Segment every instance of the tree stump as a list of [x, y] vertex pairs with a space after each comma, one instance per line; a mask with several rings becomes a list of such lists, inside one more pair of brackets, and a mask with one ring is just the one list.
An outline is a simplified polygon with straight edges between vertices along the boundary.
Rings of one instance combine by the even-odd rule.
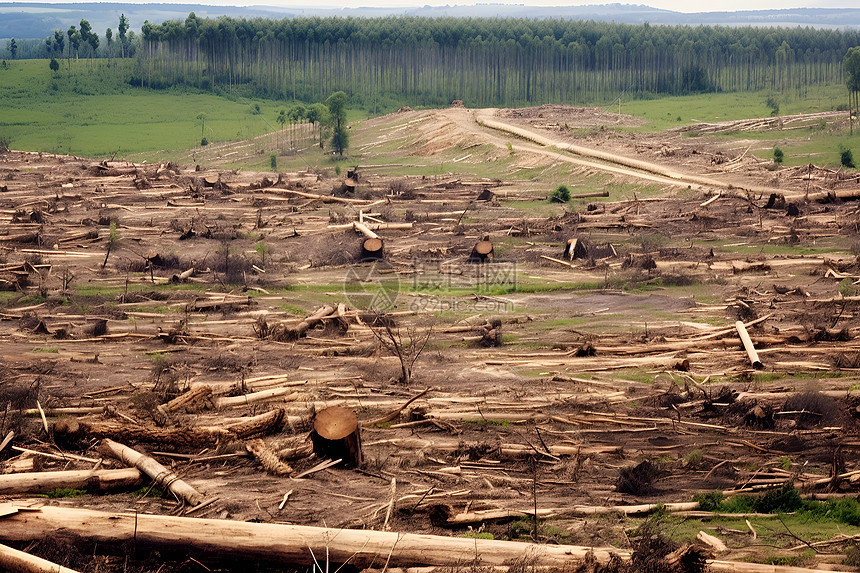
[[566, 258], [570, 260], [588, 258], [588, 251], [587, 246], [584, 241], [574, 238], [567, 241], [563, 254], [563, 258]]
[[351, 410], [338, 406], [334, 406], [318, 412], [314, 421], [313, 431], [311, 435], [314, 453], [319, 457], [333, 459], [342, 459], [342, 466], [359, 468], [362, 464], [362, 455], [360, 433], [360, 428], [355, 415]]
[[374, 260], [383, 260], [384, 256], [383, 247], [383, 242], [381, 238], [375, 237], [377, 238], [369, 238], [365, 239], [362, 245], [361, 260], [365, 261]]
[[492, 242], [489, 239], [489, 237], [485, 237], [484, 239], [475, 244], [472, 251], [467, 260], [467, 263], [479, 264], [487, 262], [493, 255], [494, 250]]

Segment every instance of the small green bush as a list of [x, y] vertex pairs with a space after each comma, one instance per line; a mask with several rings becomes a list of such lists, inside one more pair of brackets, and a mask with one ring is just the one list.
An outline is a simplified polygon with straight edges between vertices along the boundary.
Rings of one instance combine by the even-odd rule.
[[557, 203], [566, 203], [570, 201], [571, 191], [569, 187], [565, 184], [561, 184], [554, 190], [550, 197], [550, 202]]
[[773, 159], [776, 164], [782, 164], [784, 160], [784, 153], [782, 149], [778, 147], [774, 147], [773, 152]]
[[701, 510], [714, 512], [719, 511], [723, 502], [724, 496], [721, 491], [714, 491], [706, 493], [694, 494], [693, 501], [698, 502]]
[[209, 143], [207, 138], [205, 137], [204, 136], [201, 140], [200, 145], [203, 146], [207, 146]]
[[844, 146], [840, 146], [840, 159], [842, 166], [849, 168], [855, 168], [855, 165], [851, 149], [845, 148]]
[[277, 171], [277, 155], [273, 152], [270, 156], [270, 166], [273, 171]]

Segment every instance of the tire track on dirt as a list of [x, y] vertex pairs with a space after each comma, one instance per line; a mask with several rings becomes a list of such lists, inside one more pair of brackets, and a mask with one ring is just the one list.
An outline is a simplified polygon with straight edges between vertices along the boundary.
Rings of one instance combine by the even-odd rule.
[[[699, 189], [706, 187], [744, 192], [748, 191], [769, 194], [777, 189], [753, 185], [742, 186], [708, 177], [678, 172], [665, 166], [552, 139], [536, 132], [504, 122], [492, 117], [496, 109], [483, 109], [476, 112], [474, 121], [483, 127], [512, 134], [532, 142], [537, 145], [519, 144], [512, 146], [527, 152], [546, 154], [567, 162], [592, 168], [607, 172], [670, 185]], [[571, 156], [552, 151], [546, 148], [553, 148], [575, 155]]]

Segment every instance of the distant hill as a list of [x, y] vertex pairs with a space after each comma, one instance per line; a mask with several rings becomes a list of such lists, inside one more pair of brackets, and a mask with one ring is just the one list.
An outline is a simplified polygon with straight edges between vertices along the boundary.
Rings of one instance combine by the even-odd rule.
[[275, 7], [271, 6], [227, 7], [196, 4], [165, 4], [83, 3], [56, 4], [40, 3], [0, 2], [0, 38], [42, 39], [59, 29], [65, 31], [72, 25], [79, 25], [81, 19], [87, 19], [100, 36], [109, 27], [115, 31], [121, 14], [126, 14], [132, 30], [139, 31], [143, 22], [160, 23], [166, 20], [184, 20], [191, 11], [201, 18], [233, 17], [238, 18], [287, 18], [305, 16], [377, 17], [391, 15], [405, 15], [431, 17], [486, 17], [553, 18], [606, 21], [634, 24], [675, 25], [776, 26], [788, 27], [805, 26], [821, 28], [860, 29], [860, 9], [836, 8], [811, 8], [725, 12], [683, 13], [653, 8], [643, 5], [617, 4], [545, 7], [486, 3], [475, 5], [409, 8], [353, 8]]

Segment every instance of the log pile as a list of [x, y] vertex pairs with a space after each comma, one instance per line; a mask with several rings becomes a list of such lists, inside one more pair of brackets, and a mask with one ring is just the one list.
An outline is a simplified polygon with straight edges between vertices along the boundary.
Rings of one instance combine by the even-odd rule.
[[[785, 208], [736, 189], [620, 199], [616, 196], [552, 217], [534, 216], [508, 206], [535, 194], [458, 176], [412, 178], [400, 185], [363, 172], [360, 197], [332, 197], [313, 173], [255, 176], [226, 171], [191, 174], [173, 168], [108, 162], [70, 183], [42, 169], [43, 181], [21, 160], [19, 171], [6, 170], [0, 288], [12, 289], [0, 313], [3, 342], [0, 390], [0, 493], [16, 507], [0, 506], [0, 536], [21, 546], [54, 531], [100, 543], [126, 541], [250, 560], [266, 557], [293, 564], [342, 559], [379, 572], [423, 566], [459, 567], [478, 550], [481, 566], [496, 567], [532, 551], [536, 571], [629, 559], [634, 546], [610, 550], [588, 536], [594, 515], [643, 516], [660, 508], [694, 520], [714, 515], [689, 502], [692, 492], [756, 495], [788, 486], [823, 498], [860, 492], [856, 431], [857, 293], [858, 269], [852, 255], [814, 252], [815, 242], [842, 241], [856, 205], [815, 202], [826, 185], [838, 184], [831, 173], [798, 170], [789, 175], [811, 188], [809, 202], [784, 194]], [[376, 253], [399, 284], [389, 315], [350, 309], [344, 275], [368, 253]], [[402, 334], [400, 351], [429, 330], [432, 334], [410, 380], [401, 380], [398, 350], [382, 348], [372, 332], [386, 326]], [[659, 465], [651, 493], [626, 493], [615, 488], [620, 472], [645, 460]], [[705, 534], [728, 543], [727, 559], [708, 561], [712, 570], [756, 571], [756, 565], [733, 562], [748, 536], [703, 528]], [[665, 556], [671, 570], [684, 570], [713, 540], [703, 534], [697, 545], [683, 546]], [[38, 513], [25, 495], [85, 489], [87, 496], [45, 503]], [[111, 220], [122, 237], [104, 270], [96, 272], [104, 260]], [[475, 283], [505, 273], [499, 258], [517, 262], [511, 283]], [[518, 526], [540, 544], [504, 542]], [[606, 518], [601, 539], [626, 539]], [[495, 196], [476, 204], [475, 194], [492, 187]], [[140, 497], [140, 487], [162, 491], [161, 498]], [[464, 533], [495, 535], [496, 541], [461, 537]], [[800, 206], [797, 217], [785, 213], [790, 201]], [[766, 518], [747, 515], [751, 530]]]

